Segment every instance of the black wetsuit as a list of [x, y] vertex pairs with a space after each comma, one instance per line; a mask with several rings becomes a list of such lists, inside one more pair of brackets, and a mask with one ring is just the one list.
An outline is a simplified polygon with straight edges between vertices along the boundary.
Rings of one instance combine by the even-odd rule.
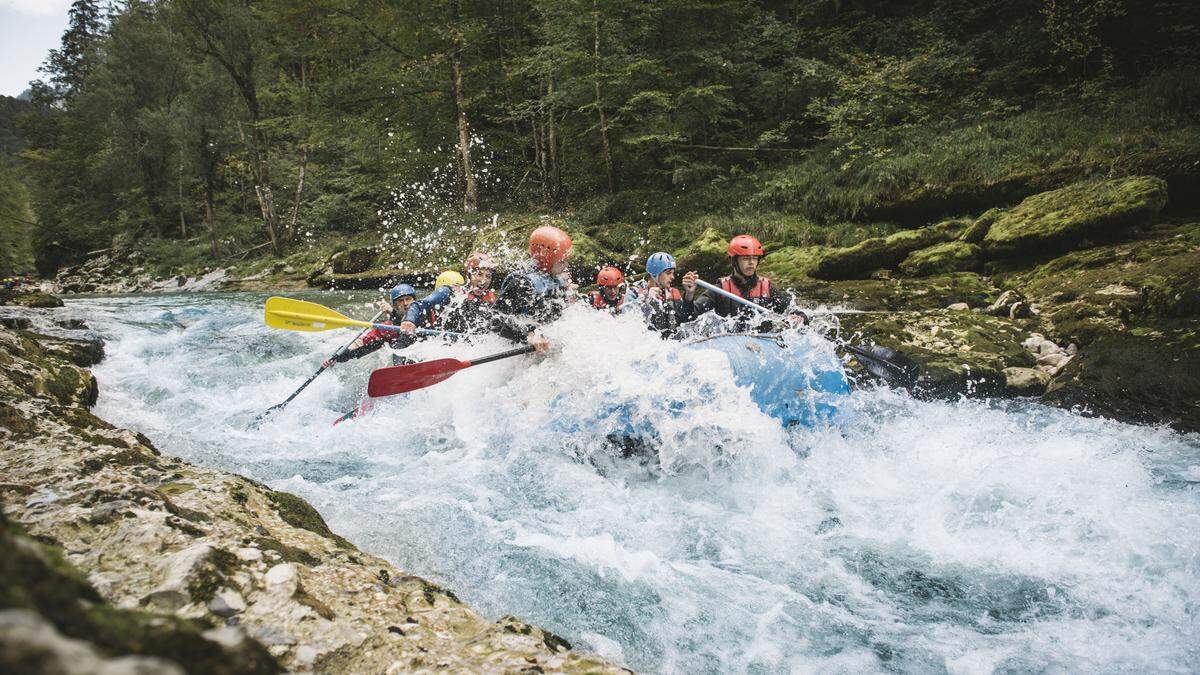
[[[336, 362], [341, 363], [367, 355], [376, 351], [386, 345], [390, 345], [398, 349], [402, 349], [412, 345], [419, 338], [415, 335], [396, 330], [372, 329], [363, 335], [360, 346], [353, 348], [340, 350], [332, 359]], [[388, 320], [382, 323], [397, 326], [405, 319], [393, 310]]]
[[[736, 276], [722, 277], [718, 285], [764, 308], [780, 314], [788, 313], [795, 299], [789, 291], [776, 289], [767, 277], [760, 277], [756, 275], [741, 280]], [[739, 329], [745, 329], [758, 322], [762, 314], [722, 295], [707, 291], [695, 300], [695, 316], [711, 311], [723, 317], [737, 319]], [[790, 313], [805, 316], [802, 312], [792, 309]]]
[[560, 317], [565, 306], [567, 289], [560, 280], [539, 270], [532, 269], [510, 273], [504, 280], [499, 291], [494, 314], [490, 320], [490, 331], [515, 342], [524, 343], [530, 334], [540, 325], [554, 321]]

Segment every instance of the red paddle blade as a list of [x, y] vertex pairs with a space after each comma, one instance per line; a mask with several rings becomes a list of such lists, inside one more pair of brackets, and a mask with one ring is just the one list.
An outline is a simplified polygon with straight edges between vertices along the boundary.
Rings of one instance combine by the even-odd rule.
[[374, 398], [404, 393], [430, 386], [447, 379], [460, 370], [470, 366], [472, 362], [453, 359], [439, 359], [414, 364], [381, 368], [371, 373], [368, 385], [368, 395]]

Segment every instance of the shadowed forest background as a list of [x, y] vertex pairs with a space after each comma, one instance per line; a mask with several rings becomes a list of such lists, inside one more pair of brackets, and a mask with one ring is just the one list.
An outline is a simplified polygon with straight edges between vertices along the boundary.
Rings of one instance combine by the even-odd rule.
[[[475, 212], [556, 213], [615, 251], [641, 230], [661, 249], [683, 246], [707, 229], [753, 228], [775, 245], [839, 245], [1011, 201], [1090, 176], [1195, 175], [1200, 155], [1200, 10], [1189, 0], [790, 0], [434, 0], [422, 3], [369, 0], [75, 0], [67, 33], [25, 98], [0, 100], [0, 224], [8, 269], [52, 272], [118, 240], [140, 241], [162, 266], [213, 265], [250, 254], [277, 257], [341, 236], [483, 221]], [[402, 236], [384, 246], [404, 247]]]

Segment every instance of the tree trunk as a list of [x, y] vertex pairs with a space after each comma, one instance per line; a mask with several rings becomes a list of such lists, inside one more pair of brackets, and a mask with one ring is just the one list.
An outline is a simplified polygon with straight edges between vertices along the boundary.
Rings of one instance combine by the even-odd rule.
[[[266, 159], [260, 149], [266, 147], [266, 137], [257, 124], [258, 114], [256, 102], [251, 107], [249, 99], [248, 105], [251, 109], [252, 126], [250, 140], [247, 144], [251, 154], [250, 166], [253, 180], [253, 187], [268, 234], [273, 253], [278, 256], [282, 253], [279, 231], [279, 223], [273, 199], [273, 192], [270, 186], [269, 169]], [[246, 136], [241, 122], [238, 122], [239, 135], [246, 144]]]
[[477, 209], [477, 200], [476, 187], [470, 155], [470, 133], [465, 110], [465, 97], [462, 84], [462, 47], [463, 39], [459, 23], [459, 0], [451, 0], [450, 6], [453, 35], [452, 52], [452, 86], [455, 105], [459, 152], [464, 185], [463, 205], [465, 213], [474, 213]]
[[184, 167], [181, 153], [178, 166], [177, 185], [177, 192], [179, 219], [181, 238], [186, 239], [188, 235], [184, 209], [183, 190], [183, 181]]
[[557, 204], [561, 194], [561, 176], [558, 158], [557, 137], [552, 100], [555, 88], [554, 77], [549, 77], [547, 84], [547, 106], [545, 107], [546, 117], [548, 163], [549, 167], [549, 195], [553, 204]]
[[204, 190], [205, 222], [208, 230], [210, 241], [210, 251], [211, 257], [215, 260], [218, 256], [218, 250], [217, 233], [215, 220], [214, 197], [214, 188], [211, 174], [205, 175], [204, 186]]
[[307, 145], [300, 145], [300, 158], [298, 178], [288, 232], [288, 241], [294, 241], [296, 233], [299, 206], [305, 182], [307, 161]]
[[615, 180], [606, 117], [602, 103], [601, 75], [600, 28], [600, 18], [598, 4], [598, 0], [593, 0], [593, 53], [595, 104], [599, 119], [599, 127], [602, 139], [602, 146], [606, 172], [607, 184], [607, 190], [610, 195], [615, 192]]

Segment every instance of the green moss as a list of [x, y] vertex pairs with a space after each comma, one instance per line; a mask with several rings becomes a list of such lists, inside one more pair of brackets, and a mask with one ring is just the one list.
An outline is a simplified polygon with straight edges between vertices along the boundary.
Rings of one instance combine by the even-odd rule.
[[713, 279], [727, 274], [729, 269], [728, 250], [729, 236], [713, 228], [708, 228], [696, 239], [684, 248], [675, 252], [676, 261], [679, 269], [687, 271], [697, 271], [703, 279]]
[[273, 538], [265, 537], [258, 537], [253, 540], [256, 547], [265, 550], [273, 551], [279, 554], [284, 561], [302, 564], [310, 567], [314, 567], [320, 564], [320, 559], [303, 549], [286, 545]]
[[911, 252], [954, 239], [966, 228], [968, 222], [961, 220], [951, 220], [915, 230], [905, 230], [886, 237], [867, 239], [849, 248], [835, 249], [823, 255], [813, 269], [812, 275], [817, 278], [830, 280], [859, 279], [868, 277], [874, 270], [882, 268], [894, 268]]
[[267, 493], [267, 497], [283, 521], [292, 526], [303, 529], [333, 540], [339, 548], [357, 550], [348, 541], [332, 532], [317, 510], [300, 497], [284, 492], [272, 491]]
[[976, 271], [980, 266], [980, 249], [977, 245], [961, 241], [950, 241], [910, 253], [899, 266], [900, 272], [907, 276], [920, 277], [946, 273]]
[[1147, 224], [1163, 209], [1167, 201], [1167, 183], [1155, 177], [1135, 177], [1103, 181], [1087, 181], [1029, 197], [1016, 207], [998, 216], [981, 242], [989, 256], [1004, 257], [1030, 252], [1037, 253], [1066, 250], [1087, 240], [1100, 241], [1111, 239], [1126, 228]]
[[238, 563], [235, 555], [223, 549], [214, 548], [208, 558], [201, 563], [189, 581], [187, 589], [192, 599], [204, 603], [208, 602], [225, 583], [227, 578], [236, 570]]

